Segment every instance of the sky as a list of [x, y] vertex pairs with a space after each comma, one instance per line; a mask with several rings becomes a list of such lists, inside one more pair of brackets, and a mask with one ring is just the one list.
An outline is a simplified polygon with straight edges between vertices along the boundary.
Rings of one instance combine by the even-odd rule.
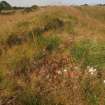
[[[105, 4], [105, 0], [4, 0], [10, 3], [11, 5], [16, 6], [30, 6], [35, 4], [38, 5], [72, 5], [75, 4], [73, 5], [87, 4], [85, 3], [89, 4], [93, 4], [91, 5], [96, 4]], [[3, 0], [0, 0], [1, 1]]]

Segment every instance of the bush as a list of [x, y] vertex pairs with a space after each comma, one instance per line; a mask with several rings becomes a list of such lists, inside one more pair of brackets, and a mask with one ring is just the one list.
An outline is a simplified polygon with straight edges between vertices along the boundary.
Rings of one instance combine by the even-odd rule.
[[0, 4], [0, 12], [3, 10], [8, 10], [12, 8], [10, 4], [5, 1], [1, 1]]
[[22, 43], [22, 38], [16, 35], [10, 35], [7, 39], [6, 43], [10, 46], [8, 47], [11, 47], [15, 45], [18, 45]]
[[81, 6], [90, 6], [88, 4], [84, 4]]
[[21, 76], [28, 76], [26, 75], [30, 72], [31, 68], [30, 59], [29, 59], [26, 57], [22, 57], [21, 59], [16, 61], [17, 62], [13, 62], [14, 64], [14, 68], [12, 65], [12, 67], [14, 70], [13, 71], [15, 75], [19, 76], [23, 75]]
[[52, 30], [50, 29], [55, 29], [63, 27], [64, 25], [63, 21], [58, 18], [54, 18], [48, 22], [45, 26], [45, 31]]
[[34, 5], [30, 8], [34, 9], [38, 9], [39, 7], [36, 5]]
[[26, 13], [32, 12], [32, 9], [29, 7], [30, 8], [26, 7], [28, 8], [24, 8], [23, 12]]
[[23, 8], [25, 7], [19, 7], [13, 6], [15, 7], [11, 7], [15, 10], [25, 9]]

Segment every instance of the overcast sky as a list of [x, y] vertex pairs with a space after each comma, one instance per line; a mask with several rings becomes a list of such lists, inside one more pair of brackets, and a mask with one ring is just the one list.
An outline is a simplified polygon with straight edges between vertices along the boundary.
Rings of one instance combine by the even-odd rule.
[[[75, 5], [79, 4], [83, 4], [87, 3], [90, 4], [94, 4], [105, 3], [105, 0], [4, 0], [10, 3], [11, 5], [16, 6], [30, 6], [35, 4], [40, 5], [56, 5], [54, 4], [60, 5], [64, 5], [77, 4]], [[0, 0], [1, 1], [3, 0]]]

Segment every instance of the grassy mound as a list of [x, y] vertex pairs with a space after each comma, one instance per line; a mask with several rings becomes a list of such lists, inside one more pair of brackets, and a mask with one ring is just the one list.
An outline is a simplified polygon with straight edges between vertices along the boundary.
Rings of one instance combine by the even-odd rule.
[[104, 28], [105, 20], [104, 16], [105, 10], [105, 6], [75, 6], [67, 7], [65, 6], [39, 7], [33, 6], [32, 8], [28, 8], [24, 10], [16, 10], [14, 14], [9, 15], [0, 15], [0, 105], [104, 105], [105, 101], [104, 97], [105, 97], [105, 51], [105, 26]]

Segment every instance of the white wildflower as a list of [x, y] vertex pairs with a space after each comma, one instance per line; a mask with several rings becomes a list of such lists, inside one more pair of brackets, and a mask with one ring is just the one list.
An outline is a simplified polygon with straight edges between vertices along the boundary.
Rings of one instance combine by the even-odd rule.
[[64, 72], [67, 72], [69, 70], [65, 69], [64, 68]]
[[87, 68], [89, 73], [92, 75], [94, 75], [95, 74], [97, 70], [95, 68], [91, 67], [88, 66]]
[[104, 85], [105, 84], [105, 80], [103, 80]]
[[57, 70], [57, 74], [60, 75], [63, 73], [59, 70], [58, 72]]

